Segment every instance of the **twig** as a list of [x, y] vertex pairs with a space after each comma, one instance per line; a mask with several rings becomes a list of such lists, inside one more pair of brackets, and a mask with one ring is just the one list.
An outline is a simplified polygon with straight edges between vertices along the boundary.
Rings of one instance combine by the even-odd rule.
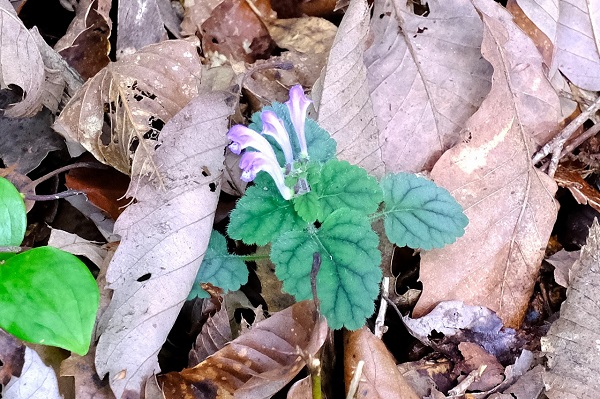
[[374, 334], [377, 338], [381, 339], [384, 333], [387, 332], [388, 328], [385, 324], [385, 318], [387, 307], [388, 302], [386, 300], [389, 295], [389, 287], [390, 277], [384, 277], [382, 281], [381, 286], [382, 291], [380, 305], [378, 315], [375, 322]]
[[73, 164], [62, 167], [46, 174], [23, 187], [21, 191], [23, 194], [27, 194], [28, 192], [32, 192], [37, 185], [60, 173], [73, 169], [78, 168], [108, 169], [108, 167], [104, 165], [100, 165], [95, 163], [85, 162], [79, 162]]
[[40, 201], [50, 201], [73, 196], [78, 195], [86, 195], [84, 192], [76, 190], [66, 190], [66, 191], [54, 194], [43, 195], [31, 194], [25, 194], [24, 197], [25, 200]]
[[473, 382], [478, 381], [484, 372], [488, 365], [483, 364], [477, 369], [470, 372], [468, 376], [463, 379], [457, 386], [451, 389], [448, 393], [452, 397], [458, 396], [462, 396]]
[[361, 360], [357, 363], [356, 369], [354, 371], [352, 379], [349, 386], [347, 394], [346, 399], [352, 399], [355, 397], [361, 377], [362, 377], [362, 372], [364, 365], [365, 361]]
[[241, 90], [245, 86], [245, 82], [248, 77], [259, 71], [269, 69], [273, 69], [290, 70], [294, 68], [294, 66], [291, 62], [281, 61], [275, 62], [270, 61], [257, 65], [256, 65], [244, 73], [241, 78], [239, 90]]
[[321, 264], [321, 257], [319, 252], [314, 252], [313, 257], [313, 261], [310, 276], [311, 287], [312, 291], [313, 299], [317, 312], [320, 312], [320, 308], [319, 301], [317, 295], [316, 280]]
[[17, 253], [22, 252], [30, 248], [18, 246], [0, 246], [0, 253]]
[[600, 132], [600, 123], [597, 123], [583, 133], [575, 139], [568, 145], [564, 148], [561, 154], [561, 158], [572, 152], [575, 149], [585, 142], [585, 141], [594, 136]]
[[586, 121], [600, 108], [600, 95], [594, 103], [585, 110], [572, 121], [555, 137], [549, 142], [544, 145], [534, 156], [532, 161], [534, 165], [538, 163], [548, 155], [552, 153], [552, 158], [548, 170], [548, 175], [553, 176], [555, 170], [559, 160], [564, 144], [575, 132]]

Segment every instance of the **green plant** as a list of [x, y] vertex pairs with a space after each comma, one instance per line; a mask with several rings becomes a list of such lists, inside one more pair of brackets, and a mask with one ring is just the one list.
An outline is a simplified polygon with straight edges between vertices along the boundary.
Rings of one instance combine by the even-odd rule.
[[4, 247], [0, 255], [0, 327], [16, 337], [29, 342], [61, 347], [81, 355], [88, 351], [99, 302], [99, 291], [95, 280], [85, 264], [72, 254], [50, 247], [39, 247], [17, 254], [25, 234], [26, 224], [26, 213], [23, 198], [16, 188], [6, 178], [0, 178], [0, 246]]
[[[247, 127], [240, 125], [233, 126], [228, 133], [231, 151], [241, 155], [242, 180], [254, 181], [231, 213], [228, 235], [247, 244], [264, 245], [271, 242], [270, 258], [276, 266], [276, 274], [283, 283], [284, 289], [300, 300], [312, 298], [315, 290], [323, 314], [332, 328], [358, 329], [374, 311], [374, 302], [379, 293], [381, 255], [378, 249], [379, 238], [370, 225], [382, 217], [386, 235], [393, 244], [428, 250], [449, 244], [463, 234], [468, 221], [460, 206], [449, 192], [427, 179], [406, 173], [388, 174], [379, 182], [360, 167], [335, 158], [337, 144], [316, 122], [305, 117], [309, 102], [299, 85], [290, 89], [290, 100], [284, 104], [274, 103], [253, 115], [251, 124]], [[214, 265], [214, 253], [208, 252], [203, 262]], [[227, 256], [224, 243], [217, 255], [222, 261]], [[203, 280], [218, 285], [225, 279]], [[236, 289], [240, 284], [226, 284], [226, 289]], [[247, 273], [238, 267], [236, 273]], [[229, 275], [227, 282], [235, 280]], [[313, 258], [321, 260], [315, 264]]]

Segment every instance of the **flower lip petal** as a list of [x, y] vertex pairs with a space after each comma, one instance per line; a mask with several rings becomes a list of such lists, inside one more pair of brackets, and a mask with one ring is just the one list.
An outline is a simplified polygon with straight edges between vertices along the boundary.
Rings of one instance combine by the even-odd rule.
[[295, 85], [290, 89], [289, 96], [289, 100], [285, 103], [289, 110], [291, 120], [299, 140], [301, 153], [304, 157], [308, 156], [305, 134], [305, 123], [308, 106], [313, 102], [304, 95], [304, 91], [301, 85]]
[[293, 153], [290, 141], [289, 134], [285, 128], [282, 120], [278, 118], [275, 112], [268, 110], [261, 112], [261, 119], [263, 123], [263, 134], [269, 135], [275, 139], [281, 148], [285, 156], [286, 164], [293, 164]]
[[227, 135], [228, 139], [233, 142], [228, 146], [232, 152], [239, 155], [243, 149], [251, 147], [275, 159], [276, 157], [272, 147], [266, 139], [266, 138], [248, 127], [241, 125], [233, 125], [230, 129]]
[[259, 171], [264, 171], [270, 174], [284, 199], [289, 200], [292, 195], [292, 190], [285, 185], [285, 179], [282, 170], [277, 161], [259, 152], [245, 152], [242, 156], [239, 165], [243, 171], [241, 179], [248, 182], [254, 180]]

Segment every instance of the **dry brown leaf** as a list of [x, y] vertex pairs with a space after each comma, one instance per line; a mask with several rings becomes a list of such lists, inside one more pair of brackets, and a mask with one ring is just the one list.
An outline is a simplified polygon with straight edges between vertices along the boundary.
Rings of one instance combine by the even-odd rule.
[[600, 389], [600, 381], [597, 377], [600, 372], [600, 358], [598, 350], [598, 342], [600, 342], [600, 319], [598, 303], [599, 297], [600, 275], [597, 268], [600, 263], [600, 226], [596, 219], [590, 229], [586, 245], [582, 249], [580, 258], [573, 267], [573, 278], [567, 293], [567, 298], [561, 307], [560, 317], [551, 326], [546, 337], [542, 338], [542, 351], [546, 352], [548, 369], [543, 377], [547, 389], [546, 394], [550, 399], [588, 399], [596, 398]]
[[295, 382], [290, 388], [287, 394], [286, 399], [313, 399], [312, 390], [312, 381], [310, 375]]
[[590, 184], [581, 176], [580, 172], [573, 168], [561, 164], [556, 171], [554, 178], [557, 183], [560, 187], [564, 187], [568, 189], [578, 204], [587, 204], [596, 210], [600, 212], [600, 192]]
[[42, 89], [45, 77], [44, 66], [40, 52], [33, 37], [18, 17], [12, 5], [6, 0], [0, 0], [0, 35], [2, 39], [0, 43], [0, 89], [5, 89], [11, 85], [17, 86], [23, 90], [23, 99], [7, 108], [4, 115], [11, 118], [34, 116], [42, 108]]
[[110, 373], [111, 388], [117, 397], [139, 397], [146, 379], [159, 371], [157, 355], [190, 291], [208, 244], [219, 194], [228, 119], [232, 111], [233, 99], [222, 92], [200, 94], [165, 125], [158, 140], [153, 159], [162, 176], [137, 176], [132, 179], [136, 202], [128, 207], [115, 223], [115, 233], [121, 235], [121, 242], [111, 262], [106, 276], [107, 288], [114, 290], [111, 303], [98, 322], [99, 340], [96, 353], [96, 367], [100, 376]]
[[313, 89], [312, 94], [318, 114], [317, 121], [337, 142], [337, 156], [342, 159], [361, 166], [373, 175], [381, 177], [384, 173], [377, 127], [368, 88], [367, 71], [363, 61], [365, 43], [367, 39], [370, 11], [366, 0], [354, 0], [350, 5], [340, 25], [330, 52], [327, 64]]
[[563, 249], [554, 254], [545, 260], [549, 263], [555, 268], [554, 273], [554, 279], [556, 283], [564, 287], [568, 287], [569, 285], [571, 270], [575, 262], [580, 256], [580, 251], [573, 251], [569, 252]]
[[170, 0], [148, 0], [141, 2], [138, 0], [120, 0], [118, 3], [118, 16], [117, 37], [116, 56], [118, 60], [139, 50], [149, 45], [155, 44], [167, 40], [168, 36], [165, 27], [165, 22], [161, 13], [161, 8], [158, 3]]
[[496, 358], [487, 352], [480, 346], [474, 343], [468, 342], [460, 342], [458, 347], [465, 360], [458, 366], [464, 375], [468, 374], [483, 367], [485, 368], [482, 373], [479, 379], [471, 383], [468, 387], [468, 391], [487, 391], [497, 386], [504, 381], [504, 368]]
[[193, 348], [190, 350], [188, 364], [192, 367], [203, 361], [209, 356], [213, 354], [225, 346], [228, 342], [232, 340], [232, 334], [227, 309], [222, 303], [220, 307], [212, 316], [211, 315], [202, 327], [201, 331], [196, 338]]
[[181, 25], [181, 34], [184, 36], [191, 36], [202, 30], [201, 29], [202, 24], [208, 19], [215, 8], [223, 2], [223, 0], [188, 0], [183, 2], [184, 12], [184, 16]]
[[323, 344], [327, 333], [327, 324], [325, 319], [318, 314], [312, 301], [303, 301], [275, 314], [270, 318], [254, 325], [251, 330], [236, 339], [195, 367], [178, 372], [174, 372], [158, 377], [166, 399], [190, 399], [198, 397], [232, 398], [234, 394], [236, 399], [267, 399], [281, 389], [303, 368], [305, 363], [300, 353], [314, 355]]
[[395, 360], [382, 341], [371, 333], [367, 328], [363, 327], [362, 329], [344, 332], [344, 378], [347, 391], [357, 365], [360, 360], [365, 362], [355, 398], [382, 399], [421, 399], [406, 381], [397, 368]]
[[[146, 164], [157, 142], [157, 137], [162, 127], [193, 98], [198, 95], [202, 68], [197, 52], [197, 41], [173, 40], [149, 46], [117, 62], [110, 64], [82, 87], [73, 97], [54, 124], [54, 129], [67, 138], [79, 142], [101, 162], [106, 163], [127, 174], [138, 174], [148, 172], [157, 173], [156, 165]], [[110, 121], [111, 127], [104, 121]]]
[[5, 386], [13, 376], [20, 376], [24, 365], [25, 345], [18, 339], [0, 329], [0, 360], [1, 364], [0, 369], [0, 385]]
[[436, 164], [431, 174], [436, 183], [448, 189], [463, 207], [470, 222], [463, 236], [452, 245], [422, 254], [420, 278], [425, 288], [414, 312], [416, 318], [428, 312], [440, 301], [456, 299], [471, 304], [484, 306], [497, 312], [507, 327], [518, 327], [525, 313], [550, 234], [556, 218], [557, 206], [553, 198], [557, 185], [546, 175], [536, 170], [530, 163], [537, 144], [545, 142], [557, 129], [560, 109], [558, 97], [545, 77], [541, 66], [542, 60], [530, 39], [515, 25], [509, 13], [496, 3], [480, 0], [473, 0], [484, 21], [483, 56], [494, 66], [493, 85], [490, 93], [479, 109], [466, 123], [467, 136], [464, 141], [445, 153]]
[[489, 91], [492, 69], [488, 62], [481, 57], [480, 47], [483, 26], [470, 0], [451, 1], [437, 0], [427, 2], [430, 13], [425, 16], [415, 15], [406, 2], [399, 0], [377, 0], [371, 25], [374, 37], [373, 43], [365, 53], [371, 97], [380, 134], [379, 138], [382, 148], [382, 160], [388, 172], [430, 170], [442, 153], [460, 141], [465, 122], [477, 109]]
[[114, 399], [115, 397], [111, 390], [107, 379], [99, 379], [94, 366], [95, 346], [93, 344], [89, 351], [84, 357], [74, 354], [62, 362], [60, 369], [60, 377], [73, 377], [75, 388], [75, 399]]
[[600, 8], [595, 1], [567, 0], [516, 0], [524, 12], [533, 22], [552, 42], [556, 48], [554, 61], [563, 74], [572, 82], [583, 89], [595, 91], [600, 90], [600, 42], [597, 37], [600, 26]]
[[317, 54], [329, 51], [332, 45], [337, 29], [334, 24], [322, 18], [314, 17], [304, 17], [302, 18], [280, 19], [265, 22], [271, 36], [280, 48], [296, 51], [300, 53], [306, 53]]

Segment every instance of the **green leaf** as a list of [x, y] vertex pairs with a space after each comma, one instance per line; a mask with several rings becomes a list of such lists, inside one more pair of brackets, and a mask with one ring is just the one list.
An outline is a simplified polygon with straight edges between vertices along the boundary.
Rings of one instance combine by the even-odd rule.
[[[308, 153], [311, 160], [318, 161], [323, 163], [330, 159], [334, 158], [336, 154], [336, 141], [332, 139], [328, 132], [319, 126], [317, 122], [307, 117], [305, 125], [305, 135], [307, 144]], [[290, 141], [295, 155], [299, 154], [300, 150], [298, 139], [291, 121], [289, 111], [286, 105], [278, 102], [274, 102], [270, 106], [266, 106], [260, 111], [253, 114], [251, 118], [252, 122], [248, 127], [260, 133], [262, 130], [262, 121], [259, 116], [263, 110], [273, 110], [283, 122], [286, 129], [290, 134]], [[276, 153], [280, 165], [284, 165], [285, 161], [283, 153], [272, 137], [266, 136], [267, 140], [272, 144]]]
[[244, 196], [238, 200], [236, 207], [230, 214], [230, 223], [228, 227], [228, 234], [232, 239], [241, 240], [247, 244], [265, 245], [275, 237], [291, 230], [303, 228], [306, 224], [294, 209], [292, 201], [284, 200], [272, 179], [268, 174], [261, 172], [254, 181], [256, 185], [248, 188]]
[[0, 246], [19, 246], [23, 240], [26, 228], [26, 210], [23, 198], [13, 184], [5, 178], [0, 177]]
[[228, 253], [226, 240], [224, 236], [213, 230], [208, 247], [191, 292], [188, 297], [188, 301], [196, 297], [203, 298], [207, 298], [211, 296], [199, 285], [202, 283], [209, 283], [217, 287], [222, 288], [225, 292], [230, 291], [235, 291], [248, 281], [248, 270], [244, 262], [239, 256]]
[[61, 347], [83, 356], [88, 352], [99, 303], [99, 291], [95, 280], [85, 264], [72, 254], [50, 247], [39, 247], [17, 255], [5, 261], [0, 267], [0, 327], [20, 339], [34, 343]]
[[385, 202], [384, 219], [384, 225], [386, 233], [390, 241], [399, 246], [406, 246], [428, 250], [434, 248], [439, 248], [451, 243], [464, 234], [464, 229], [468, 223], [468, 219], [464, 214], [461, 206], [447, 190], [424, 178], [409, 173], [399, 173], [385, 176], [381, 182]]
[[272, 245], [271, 258], [276, 265], [276, 274], [283, 282], [284, 289], [295, 296], [297, 300], [304, 300], [312, 297], [310, 278], [314, 252], [319, 252], [321, 256], [321, 264], [317, 279], [317, 294], [321, 304], [321, 311], [328, 321], [330, 327], [335, 329], [343, 327], [350, 329], [357, 329], [364, 325], [365, 321], [374, 312], [374, 302], [379, 292], [379, 285], [382, 275], [380, 268], [381, 256], [378, 247], [379, 239], [371, 227], [367, 217], [357, 212], [346, 209], [339, 209], [326, 218], [319, 230], [311, 226], [307, 230], [289, 232], [276, 239]]
[[323, 217], [326, 217], [337, 209], [346, 208], [360, 212], [366, 215], [375, 212], [382, 200], [382, 191], [376, 179], [368, 175], [365, 169], [347, 162], [333, 159], [327, 162], [322, 168], [319, 181], [315, 185], [315, 189], [319, 197], [323, 213]]
[[313, 223], [317, 220], [322, 220], [322, 209], [319, 200], [318, 195], [313, 191], [312, 191], [300, 196], [293, 199], [294, 209], [303, 220], [308, 223]]

